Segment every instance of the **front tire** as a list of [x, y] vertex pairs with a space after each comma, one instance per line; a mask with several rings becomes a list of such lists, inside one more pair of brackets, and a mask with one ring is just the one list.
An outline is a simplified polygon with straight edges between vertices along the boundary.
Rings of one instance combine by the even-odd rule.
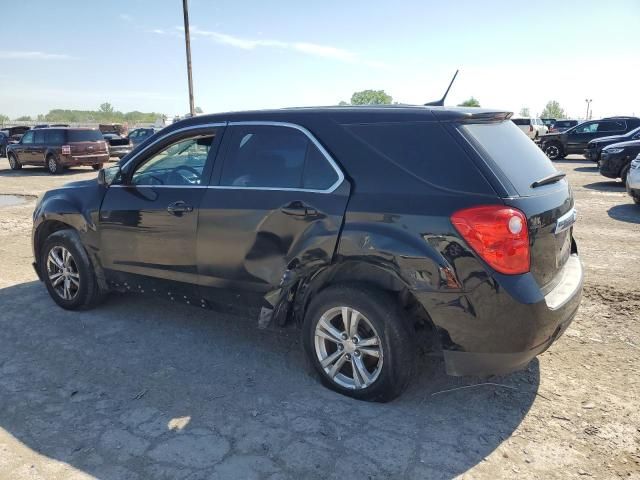
[[41, 251], [39, 268], [46, 287], [53, 300], [61, 307], [68, 310], [88, 309], [95, 305], [104, 298], [104, 294], [99, 287], [92, 264], [77, 232], [71, 229], [65, 229], [53, 233], [45, 241]]
[[49, 155], [46, 159], [46, 166], [49, 173], [54, 175], [62, 173], [63, 168], [62, 166], [57, 160], [54, 155]]
[[564, 158], [565, 154], [562, 145], [558, 142], [551, 142], [544, 145], [544, 152], [550, 160], [558, 160]]
[[404, 320], [394, 299], [385, 292], [365, 287], [340, 285], [327, 288], [319, 293], [310, 304], [305, 315], [302, 332], [305, 352], [324, 385], [337, 392], [360, 400], [386, 402], [398, 397], [406, 388], [413, 376], [415, 360], [415, 347], [408, 324]]
[[22, 169], [22, 165], [17, 159], [14, 154], [9, 153], [11, 154], [8, 155], [8, 159], [11, 170], [18, 170]]

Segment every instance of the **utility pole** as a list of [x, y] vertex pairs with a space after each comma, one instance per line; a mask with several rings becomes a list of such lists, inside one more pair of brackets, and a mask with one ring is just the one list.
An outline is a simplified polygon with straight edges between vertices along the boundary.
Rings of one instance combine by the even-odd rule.
[[585, 101], [587, 105], [586, 115], [585, 120], [589, 120], [589, 113], [590, 105], [592, 101], [592, 99], [585, 99]]
[[195, 114], [194, 97], [193, 92], [192, 69], [191, 59], [190, 38], [189, 25], [188, 4], [188, 0], [183, 0], [184, 27], [185, 35], [186, 52], [187, 66], [188, 82], [189, 94], [189, 101], [190, 113], [193, 118]]

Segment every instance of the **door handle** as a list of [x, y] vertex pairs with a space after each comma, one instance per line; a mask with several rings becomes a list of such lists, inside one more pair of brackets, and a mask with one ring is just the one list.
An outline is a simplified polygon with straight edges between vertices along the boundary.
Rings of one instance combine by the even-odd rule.
[[171, 214], [179, 216], [183, 213], [193, 212], [193, 206], [190, 205], [183, 201], [177, 201], [172, 203], [167, 206], [167, 211]]
[[304, 202], [296, 201], [284, 206], [280, 209], [284, 214], [292, 216], [308, 217], [309, 216], [317, 216], [318, 212], [315, 208], [305, 205]]

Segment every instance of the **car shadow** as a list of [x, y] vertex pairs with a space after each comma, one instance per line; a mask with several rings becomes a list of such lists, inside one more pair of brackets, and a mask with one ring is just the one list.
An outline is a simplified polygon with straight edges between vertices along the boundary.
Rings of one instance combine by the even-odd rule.
[[607, 213], [613, 219], [629, 223], [640, 224], [640, 206], [633, 204], [620, 204], [622, 205], [617, 205], [610, 208]]
[[429, 357], [420, 358], [417, 380], [401, 398], [387, 404], [361, 402], [337, 394], [322, 387], [311, 374], [300, 345], [300, 333], [295, 328], [258, 330], [256, 322], [138, 295], [114, 295], [94, 311], [68, 312], [56, 306], [38, 281], [1, 288], [0, 345], [0, 428], [13, 436], [13, 443], [4, 442], [3, 456], [20, 463], [12, 448], [27, 448], [39, 454], [101, 479], [140, 478], [182, 478], [192, 475], [249, 476], [251, 466], [294, 478], [413, 478], [450, 479], [467, 471], [493, 452], [519, 426], [536, 397], [540, 381], [539, 363], [535, 359], [527, 370], [507, 376], [487, 379], [446, 377], [441, 359]]
[[602, 181], [584, 185], [584, 188], [592, 190], [607, 192], [624, 192], [625, 188], [623, 184], [615, 180], [608, 181]]
[[574, 171], [579, 172], [597, 172], [599, 171], [598, 167], [594, 165], [595, 166], [587, 167], [578, 167], [574, 169]]

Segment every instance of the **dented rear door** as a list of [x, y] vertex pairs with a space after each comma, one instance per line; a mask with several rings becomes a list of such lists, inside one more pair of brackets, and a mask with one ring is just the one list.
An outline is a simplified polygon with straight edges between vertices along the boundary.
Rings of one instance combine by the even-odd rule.
[[273, 302], [279, 298], [304, 275], [331, 262], [335, 251], [350, 191], [350, 185], [329, 154], [310, 131], [292, 124], [243, 122], [231, 124], [224, 138], [220, 156], [216, 161], [211, 183], [205, 194], [199, 211], [197, 249], [200, 283], [203, 295], [215, 308], [240, 313], [256, 314], [265, 303], [265, 296]]

